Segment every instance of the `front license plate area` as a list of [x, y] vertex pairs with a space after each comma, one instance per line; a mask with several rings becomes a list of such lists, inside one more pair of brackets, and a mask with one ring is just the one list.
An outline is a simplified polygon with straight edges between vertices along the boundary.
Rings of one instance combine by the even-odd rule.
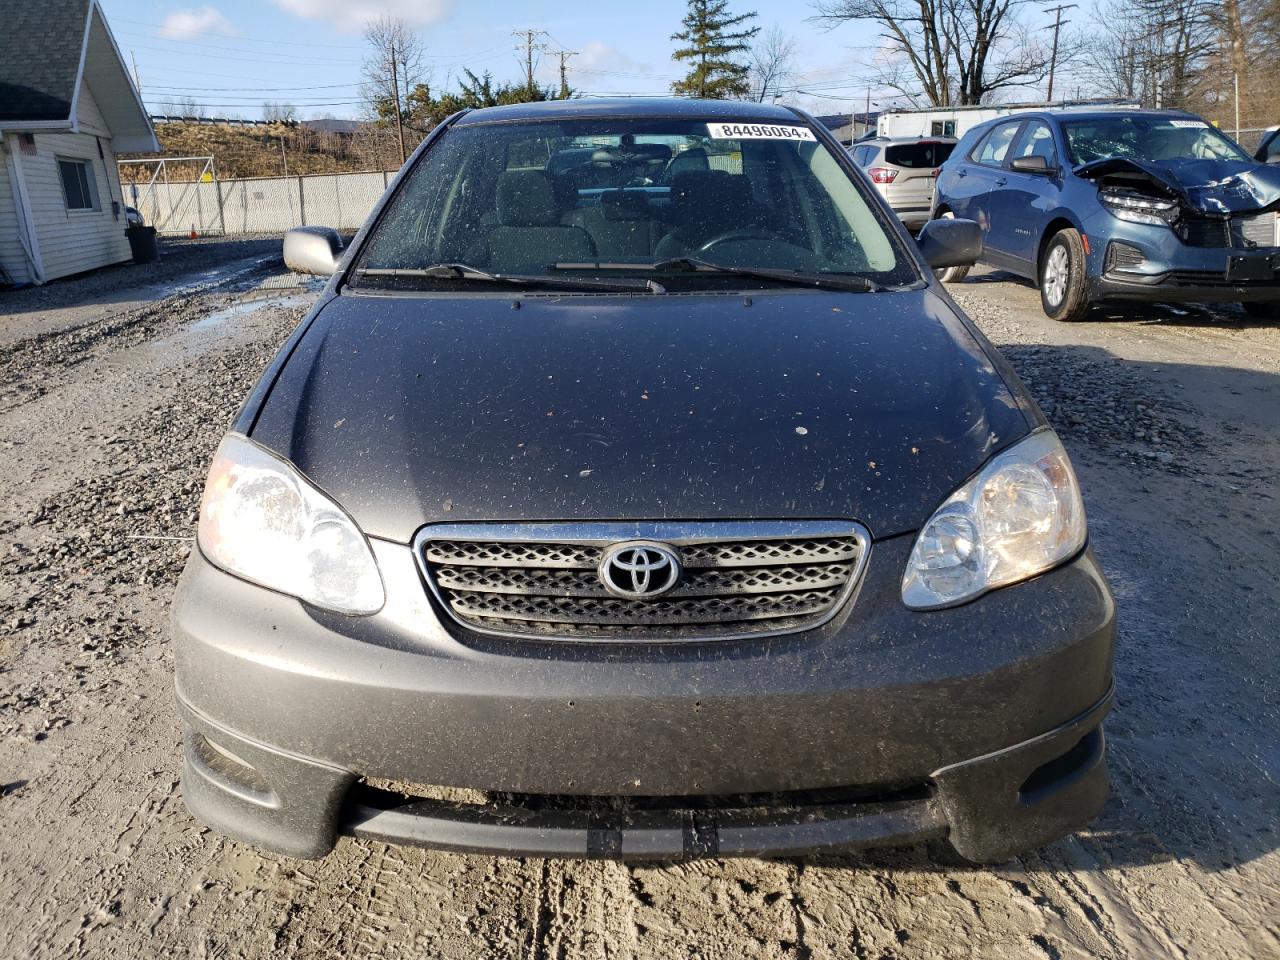
[[1226, 274], [1227, 282], [1269, 281], [1275, 278], [1275, 265], [1273, 256], [1230, 255], [1228, 259]]

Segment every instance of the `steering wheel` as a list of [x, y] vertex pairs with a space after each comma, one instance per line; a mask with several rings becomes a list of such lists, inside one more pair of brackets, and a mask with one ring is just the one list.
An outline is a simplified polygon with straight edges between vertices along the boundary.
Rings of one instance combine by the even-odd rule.
[[720, 244], [740, 240], [760, 239], [765, 240], [774, 240], [778, 239], [776, 235], [760, 228], [740, 228], [723, 232], [706, 241], [697, 248], [696, 252], [700, 254], [708, 253]]

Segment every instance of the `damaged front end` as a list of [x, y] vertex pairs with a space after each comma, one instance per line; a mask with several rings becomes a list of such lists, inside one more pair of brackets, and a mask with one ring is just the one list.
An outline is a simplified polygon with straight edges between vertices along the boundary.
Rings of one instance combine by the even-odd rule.
[[1086, 164], [1074, 171], [1078, 177], [1097, 183], [1100, 203], [1121, 221], [1169, 226], [1184, 244], [1195, 247], [1254, 249], [1277, 247], [1276, 220], [1280, 205], [1280, 168], [1233, 160], [1181, 159], [1158, 163], [1123, 157], [1111, 157]]

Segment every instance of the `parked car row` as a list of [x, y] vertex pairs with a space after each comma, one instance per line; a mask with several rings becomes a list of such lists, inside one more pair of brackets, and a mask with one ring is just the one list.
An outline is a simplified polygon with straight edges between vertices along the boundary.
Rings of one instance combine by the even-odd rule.
[[[980, 261], [1037, 282], [1046, 315], [1065, 322], [1083, 319], [1094, 304], [1106, 300], [1238, 302], [1250, 316], [1280, 316], [1280, 164], [1280, 134], [1269, 132], [1254, 158], [1206, 120], [1181, 111], [1067, 109], [1000, 117], [968, 130], [929, 183], [932, 218], [969, 218], [981, 224], [984, 246]], [[882, 175], [866, 163], [881, 163], [886, 150], [904, 151], [910, 145], [893, 141], [873, 149], [870, 141], [853, 146], [854, 157], [878, 186]], [[908, 229], [919, 225], [917, 196], [907, 208], [887, 191], [898, 178], [893, 174], [881, 188]], [[943, 271], [942, 280], [956, 283], [968, 273], [967, 266]]]

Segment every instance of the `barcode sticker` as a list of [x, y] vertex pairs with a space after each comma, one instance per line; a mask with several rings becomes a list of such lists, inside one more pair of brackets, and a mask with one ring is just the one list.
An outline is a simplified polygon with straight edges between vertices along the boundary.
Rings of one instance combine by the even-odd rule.
[[804, 141], [815, 141], [816, 137], [811, 129], [801, 126], [785, 126], [765, 124], [739, 123], [707, 123], [711, 139], [728, 139], [733, 140], [756, 139]]
[[1172, 126], [1178, 128], [1201, 128], [1209, 126], [1204, 121], [1192, 120], [1181, 120], [1175, 119], [1169, 121]]

